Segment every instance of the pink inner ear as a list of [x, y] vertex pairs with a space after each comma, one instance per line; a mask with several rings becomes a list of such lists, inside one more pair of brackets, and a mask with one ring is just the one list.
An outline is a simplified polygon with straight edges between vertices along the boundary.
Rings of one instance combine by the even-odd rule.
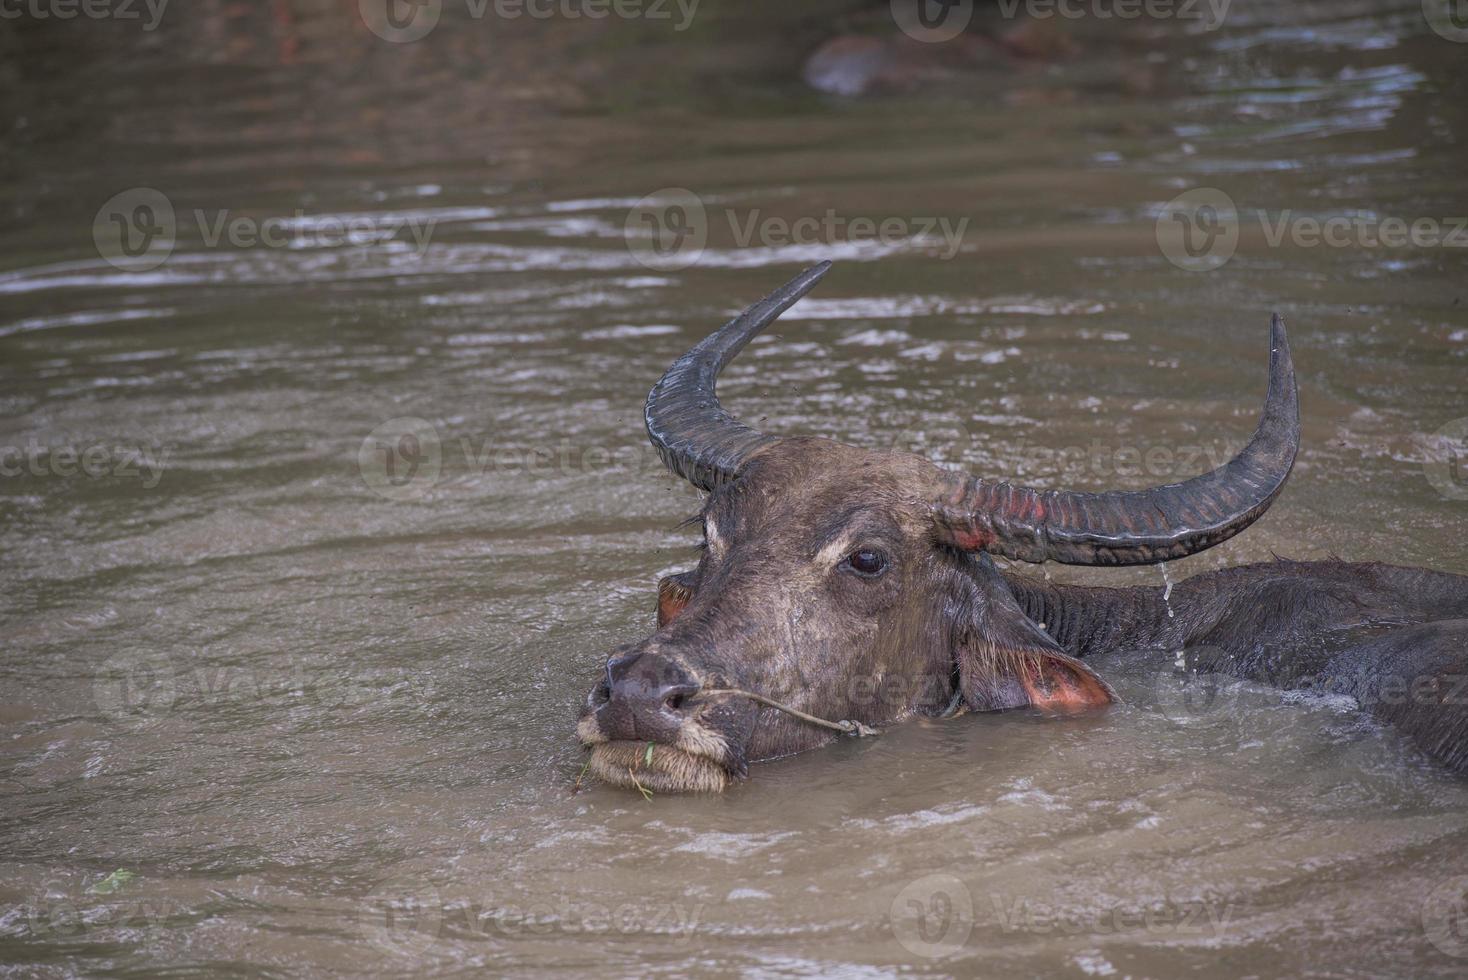
[[1042, 710], [1060, 713], [1074, 713], [1112, 704], [1114, 698], [1104, 684], [1086, 670], [1078, 670], [1055, 658], [1045, 657], [1038, 666], [1030, 665], [1020, 671], [1019, 680], [1033, 706]]
[[660, 629], [682, 612], [692, 597], [692, 590], [678, 582], [670, 575], [659, 582], [659, 596], [657, 614], [657, 625]]

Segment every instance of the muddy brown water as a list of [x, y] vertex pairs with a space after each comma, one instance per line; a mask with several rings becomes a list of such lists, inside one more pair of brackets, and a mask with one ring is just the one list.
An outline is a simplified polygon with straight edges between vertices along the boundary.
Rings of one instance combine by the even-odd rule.
[[[727, 372], [725, 404], [768, 428], [918, 450], [986, 473], [1077, 487], [1139, 486], [1191, 475], [1243, 443], [1262, 396], [1269, 311], [1287, 316], [1302, 384], [1304, 447], [1289, 488], [1252, 531], [1169, 570], [1173, 576], [1283, 555], [1377, 559], [1464, 572], [1465, 472], [1454, 447], [1468, 425], [1463, 166], [1466, 45], [1416, 3], [1233, 4], [1217, 31], [1175, 19], [1065, 21], [1075, 53], [1059, 65], [962, 64], [911, 92], [835, 101], [800, 86], [799, 60], [835, 30], [882, 30], [873, 6], [706, 5], [690, 23], [474, 18], [452, 5], [422, 41], [392, 44], [364, 31], [352, 3], [169, 7], [154, 31], [126, 19], [13, 19], [0, 24], [4, 110], [0, 239], [1, 636], [0, 959], [16, 974], [815, 976], [1461, 976], [1468, 967], [1468, 788], [1337, 700], [1174, 676], [1167, 662], [1118, 656], [1100, 664], [1126, 702], [1102, 715], [1060, 722], [1022, 714], [907, 724], [881, 737], [764, 765], [723, 798], [652, 798], [575, 782], [574, 714], [608, 647], [649, 630], [657, 575], [689, 566], [697, 495], [659, 470], [640, 433], [641, 399], [665, 365], [722, 318], [817, 259], [838, 260], [829, 279]], [[1068, 581], [1161, 583], [1159, 570], [1055, 570]], [[1312, 239], [1310, 221], [1356, 218], [1332, 245]], [[673, 187], [694, 193], [691, 209], [669, 210]]]

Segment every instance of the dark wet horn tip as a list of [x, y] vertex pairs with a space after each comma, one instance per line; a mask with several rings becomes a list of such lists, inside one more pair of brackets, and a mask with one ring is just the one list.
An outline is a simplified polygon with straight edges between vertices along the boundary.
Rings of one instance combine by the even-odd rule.
[[1247, 447], [1225, 465], [1190, 480], [1139, 491], [1084, 493], [1032, 489], [952, 474], [942, 476], [935, 518], [940, 538], [963, 550], [981, 550], [1028, 562], [1054, 561], [1081, 565], [1129, 565], [1174, 560], [1215, 546], [1242, 531], [1265, 512], [1283, 488], [1298, 450], [1300, 435], [1297, 385], [1282, 317], [1272, 315], [1268, 390], [1259, 423]]
[[705, 338], [673, 364], [650, 392], [645, 407], [645, 421], [650, 440], [669, 469], [706, 491], [732, 479], [747, 459], [779, 439], [748, 427], [724, 411], [715, 392], [718, 374], [756, 335], [811, 290], [830, 269], [832, 263], [825, 260], [805, 270]]

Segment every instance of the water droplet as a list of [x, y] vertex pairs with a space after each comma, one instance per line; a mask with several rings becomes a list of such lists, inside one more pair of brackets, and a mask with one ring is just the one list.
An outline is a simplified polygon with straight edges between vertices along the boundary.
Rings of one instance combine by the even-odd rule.
[[[1174, 583], [1170, 579], [1166, 563], [1158, 563], [1158, 567], [1164, 582], [1164, 589], [1162, 597], [1169, 619], [1175, 619], [1175, 611], [1171, 605], [1170, 598]], [[1186, 668], [1186, 659], [1185, 650], [1181, 645], [1175, 653], [1174, 665], [1176, 669]]]

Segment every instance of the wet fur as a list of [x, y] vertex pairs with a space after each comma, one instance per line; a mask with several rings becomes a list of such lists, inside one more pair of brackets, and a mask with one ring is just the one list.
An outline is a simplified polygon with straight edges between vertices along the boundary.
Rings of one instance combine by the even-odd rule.
[[1005, 578], [1026, 618], [1043, 624], [1056, 643], [1077, 657], [1130, 651], [1139, 656], [1172, 657], [1178, 649], [1188, 651], [1191, 667], [1279, 687], [1349, 695], [1372, 715], [1404, 732], [1429, 756], [1458, 772], [1468, 772], [1468, 576], [1376, 563], [1275, 561], [1203, 573], [1175, 585], [1170, 599], [1175, 616], [1169, 617], [1159, 588], [1112, 589], [1057, 585], [1010, 573]]
[[[1113, 695], [1081, 658], [1101, 652], [1130, 651], [1157, 657], [1187, 646], [1207, 652], [1199, 666], [1286, 687], [1326, 677], [1416, 740], [1427, 753], [1460, 771], [1468, 771], [1468, 713], [1444, 695], [1409, 705], [1370, 703], [1384, 676], [1434, 679], [1443, 693], [1468, 669], [1468, 577], [1375, 564], [1273, 562], [1201, 574], [1174, 587], [1169, 618], [1159, 588], [1106, 589], [1056, 585], [999, 571], [988, 557], [955, 550], [937, 540], [929, 508], [935, 469], [921, 457], [872, 452], [809, 438], [784, 440], [760, 451], [735, 480], [709, 495], [701, 518], [717, 526], [718, 546], [703, 549], [696, 570], [666, 579], [660, 590], [658, 631], [613, 653], [637, 652], [675, 662], [705, 689], [742, 687], [827, 719], [853, 719], [879, 728], [913, 716], [945, 714], [957, 691], [972, 712], [1035, 706], [1062, 713], [1106, 704]], [[674, 738], [656, 748], [644, 787], [716, 790], [745, 775], [747, 763], [812, 749], [839, 737], [738, 697], [698, 695]], [[599, 776], [629, 786], [646, 743], [619, 742], [598, 730], [605, 684], [588, 696], [578, 731]], [[889, 551], [893, 565], [879, 580], [861, 581], [829, 563], [858, 544]]]

